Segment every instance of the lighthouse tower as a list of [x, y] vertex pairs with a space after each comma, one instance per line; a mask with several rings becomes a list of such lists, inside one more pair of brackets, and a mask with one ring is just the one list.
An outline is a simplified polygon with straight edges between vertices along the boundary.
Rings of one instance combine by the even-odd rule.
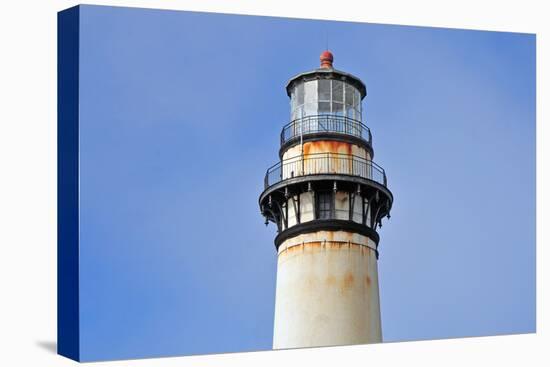
[[296, 75], [285, 86], [291, 105], [290, 122], [283, 127], [280, 138], [279, 162], [267, 170], [264, 183], [265, 187], [259, 198], [260, 210], [267, 220], [276, 223], [278, 233], [274, 240], [278, 259], [273, 347], [277, 349], [382, 342], [377, 265], [379, 236], [376, 230], [383, 217], [389, 217], [393, 196], [388, 189], [385, 171], [373, 161], [372, 137], [369, 128], [362, 123], [362, 101], [366, 94], [366, 87], [359, 78], [333, 68], [333, 54], [327, 50], [320, 55], [320, 68]]

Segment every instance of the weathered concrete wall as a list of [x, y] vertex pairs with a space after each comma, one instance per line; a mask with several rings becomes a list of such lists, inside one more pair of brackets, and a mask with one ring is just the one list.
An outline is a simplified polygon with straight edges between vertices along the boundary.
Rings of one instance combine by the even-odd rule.
[[273, 349], [369, 343], [382, 342], [380, 315], [377, 264], [374, 243], [366, 237], [342, 231], [332, 232], [320, 231], [316, 233], [300, 235], [286, 241], [279, 247]]

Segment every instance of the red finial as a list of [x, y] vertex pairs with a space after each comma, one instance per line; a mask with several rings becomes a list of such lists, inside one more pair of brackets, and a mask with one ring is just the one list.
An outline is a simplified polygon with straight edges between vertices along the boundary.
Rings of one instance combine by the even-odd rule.
[[320, 60], [321, 64], [320, 67], [323, 68], [332, 68], [333, 59], [334, 59], [333, 55], [329, 50], [325, 50], [320, 56]]

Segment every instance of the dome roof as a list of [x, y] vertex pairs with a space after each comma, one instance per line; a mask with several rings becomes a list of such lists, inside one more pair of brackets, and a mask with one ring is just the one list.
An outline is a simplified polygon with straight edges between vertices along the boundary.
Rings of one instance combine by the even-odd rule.
[[320, 58], [321, 65], [319, 66], [322, 68], [332, 68], [332, 65], [334, 58], [333, 54], [328, 50], [326, 50], [321, 53]]

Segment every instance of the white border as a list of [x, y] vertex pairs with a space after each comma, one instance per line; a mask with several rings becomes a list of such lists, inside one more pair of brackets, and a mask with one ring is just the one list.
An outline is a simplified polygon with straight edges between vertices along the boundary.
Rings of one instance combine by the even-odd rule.
[[[0, 96], [2, 103], [0, 107], [0, 242], [2, 250], [0, 258], [0, 366], [65, 366], [74, 363], [47, 350], [48, 343], [55, 341], [56, 331], [56, 241], [56, 131], [56, 11], [78, 4], [73, 1], [48, 0], [47, 1], [0, 2]], [[97, 365], [190, 366], [199, 364], [203, 366], [225, 365], [238, 366], [311, 364], [328, 365], [362, 365], [391, 366], [396, 365], [449, 366], [490, 365], [544, 365], [545, 349], [550, 345], [548, 335], [548, 319], [542, 310], [548, 309], [547, 270], [541, 265], [549, 258], [543, 244], [548, 244], [548, 214], [548, 193], [541, 188], [549, 187], [548, 170], [543, 164], [548, 156], [548, 135], [546, 102], [550, 101], [548, 90], [549, 44], [548, 10], [544, 9], [545, 1], [469, 1], [401, 0], [370, 2], [349, 0], [327, 1], [253, 1], [202, 0], [186, 1], [92, 1], [98, 4], [323, 19], [536, 33], [537, 41], [537, 334], [415, 342], [272, 352], [264, 352], [97, 363]]]

